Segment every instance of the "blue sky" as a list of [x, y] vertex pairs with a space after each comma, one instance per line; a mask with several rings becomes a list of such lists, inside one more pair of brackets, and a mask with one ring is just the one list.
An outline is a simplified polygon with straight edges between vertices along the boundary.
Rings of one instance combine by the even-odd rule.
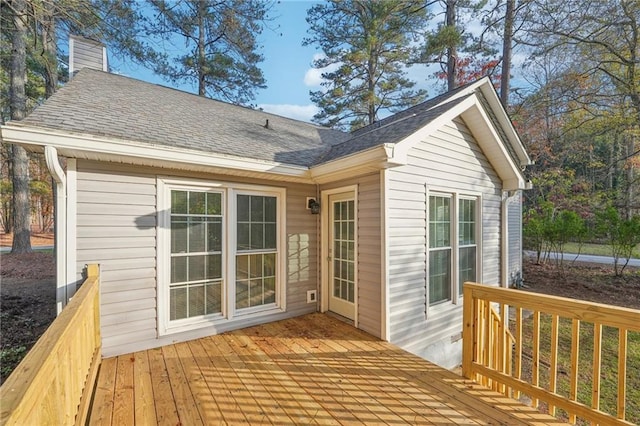
[[[315, 55], [322, 53], [314, 46], [302, 46], [302, 40], [307, 34], [306, 12], [316, 2], [305, 0], [284, 0], [276, 4], [271, 14], [275, 19], [262, 33], [261, 38], [264, 60], [260, 65], [266, 79], [267, 89], [259, 90], [254, 103], [266, 111], [309, 122], [317, 109], [310, 100], [308, 91], [320, 89], [320, 71], [312, 68], [311, 64]], [[161, 77], [142, 67], [128, 62], [119, 61], [117, 57], [109, 56], [111, 71], [135, 78], [167, 86], [172, 86], [171, 82], [166, 81]], [[426, 88], [426, 80], [433, 74], [427, 72], [424, 67], [414, 67], [409, 70], [410, 77], [417, 81], [421, 87]], [[196, 85], [184, 84], [175, 88], [194, 93], [197, 89]], [[430, 94], [435, 93], [431, 87]]]

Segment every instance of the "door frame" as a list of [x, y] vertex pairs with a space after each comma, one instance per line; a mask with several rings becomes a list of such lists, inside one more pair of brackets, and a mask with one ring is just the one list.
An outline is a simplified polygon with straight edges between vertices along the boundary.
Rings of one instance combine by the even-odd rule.
[[328, 247], [331, 229], [329, 227], [330, 210], [329, 197], [332, 195], [344, 193], [352, 193], [355, 207], [355, 228], [354, 243], [355, 247], [354, 260], [355, 265], [354, 278], [355, 282], [354, 295], [354, 326], [358, 328], [358, 228], [358, 185], [356, 184], [321, 191], [321, 207], [321, 231], [320, 235], [321, 249], [320, 266], [322, 280], [321, 285], [321, 296], [320, 304], [321, 312], [327, 312], [329, 309], [330, 284], [329, 279], [329, 262], [328, 258], [329, 254]]

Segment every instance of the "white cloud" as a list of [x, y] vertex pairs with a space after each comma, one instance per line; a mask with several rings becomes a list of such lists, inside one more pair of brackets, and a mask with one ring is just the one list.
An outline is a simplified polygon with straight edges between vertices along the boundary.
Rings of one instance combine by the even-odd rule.
[[[339, 66], [339, 64], [332, 64], [324, 68], [318, 69], [312, 67], [308, 69], [305, 73], [303, 81], [306, 86], [311, 87], [318, 87], [323, 82], [322, 75], [323, 72], [330, 72], [336, 70]], [[315, 53], [313, 56], [312, 62], [323, 58], [326, 56], [322, 53]]]
[[282, 104], [259, 104], [258, 107], [266, 112], [302, 121], [311, 122], [312, 117], [319, 111], [318, 107], [312, 104], [304, 105]]

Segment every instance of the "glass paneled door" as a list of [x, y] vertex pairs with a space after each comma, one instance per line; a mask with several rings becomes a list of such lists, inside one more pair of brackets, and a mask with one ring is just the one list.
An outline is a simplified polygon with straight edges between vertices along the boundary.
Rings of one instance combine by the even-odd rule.
[[329, 310], [352, 320], [355, 320], [356, 274], [356, 221], [355, 202], [353, 193], [344, 193], [329, 196], [330, 211], [329, 216], [330, 236], [329, 247]]

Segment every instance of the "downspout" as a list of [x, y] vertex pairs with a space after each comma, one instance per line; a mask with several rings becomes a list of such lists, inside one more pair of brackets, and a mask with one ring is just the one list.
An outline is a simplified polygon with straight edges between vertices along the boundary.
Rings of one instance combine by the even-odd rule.
[[501, 222], [501, 277], [500, 282], [501, 287], [509, 288], [509, 250], [508, 243], [509, 239], [508, 232], [508, 205], [509, 193], [506, 191], [502, 191], [501, 214], [502, 219]]
[[56, 272], [56, 298], [57, 314], [59, 315], [67, 303], [68, 299], [67, 290], [66, 261], [66, 237], [67, 233], [66, 228], [66, 176], [59, 162], [56, 148], [52, 146], [45, 146], [44, 153], [47, 167], [55, 182], [55, 238], [54, 242], [55, 246]]

